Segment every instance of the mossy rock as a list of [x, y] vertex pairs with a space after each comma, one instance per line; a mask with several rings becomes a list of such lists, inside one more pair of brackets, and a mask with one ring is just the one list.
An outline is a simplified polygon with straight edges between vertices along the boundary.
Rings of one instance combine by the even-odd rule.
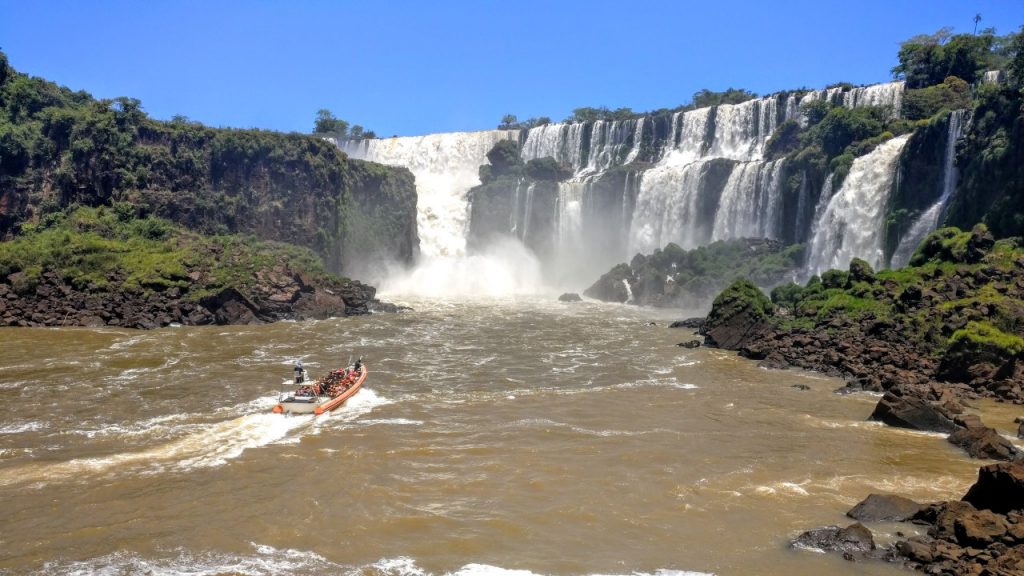
[[774, 307], [770, 300], [750, 281], [743, 279], [734, 282], [717, 297], [707, 318], [703, 331], [707, 339], [707, 344], [729, 349], [738, 349], [761, 333], [768, 326], [774, 311]]
[[873, 269], [869, 263], [862, 259], [854, 257], [851, 261], [849, 267], [849, 278], [848, 282], [852, 285], [855, 282], [862, 282], [873, 283], [875, 280], [875, 274]]
[[1024, 348], [1024, 339], [1014, 334], [1007, 333], [986, 322], [970, 321], [965, 327], [955, 331], [949, 340], [949, 345], [943, 357], [939, 372], [940, 376], [951, 381], [969, 382], [979, 378], [992, 378], [1020, 359]]

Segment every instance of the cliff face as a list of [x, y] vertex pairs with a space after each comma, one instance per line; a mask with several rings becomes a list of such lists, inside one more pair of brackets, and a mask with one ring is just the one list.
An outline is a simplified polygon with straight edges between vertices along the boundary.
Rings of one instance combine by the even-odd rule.
[[416, 194], [411, 173], [406, 170], [350, 161], [331, 143], [312, 136], [255, 130], [214, 129], [180, 118], [165, 123], [146, 117], [137, 99], [96, 100], [84, 92], [75, 93], [47, 81], [17, 73], [0, 56], [0, 156], [0, 238], [11, 238], [25, 223], [35, 223], [71, 205], [98, 206], [131, 205], [137, 217], [159, 216], [204, 233], [250, 233], [262, 239], [285, 241], [314, 249], [334, 272], [346, 272], [356, 264], [385, 259], [408, 264], [418, 249], [415, 215]]
[[411, 172], [404, 168], [390, 167], [370, 162], [349, 159], [347, 176], [352, 204], [344, 210], [342, 239], [339, 251], [330, 255], [329, 265], [349, 275], [362, 277], [379, 275], [383, 266], [392, 263], [410, 266], [419, 255], [419, 239], [417, 229], [417, 199], [414, 178]]

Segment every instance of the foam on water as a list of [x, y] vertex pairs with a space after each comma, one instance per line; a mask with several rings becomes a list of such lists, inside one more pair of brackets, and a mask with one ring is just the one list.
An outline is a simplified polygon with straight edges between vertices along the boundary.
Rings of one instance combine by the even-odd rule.
[[764, 496], [785, 497], [805, 497], [810, 495], [810, 492], [804, 487], [809, 485], [810, 481], [806, 480], [798, 483], [794, 482], [780, 481], [765, 485], [753, 487], [753, 492], [758, 495]]
[[[230, 460], [238, 457], [246, 450], [285, 440], [295, 432], [303, 431], [316, 432], [313, 417], [283, 416], [269, 412], [269, 408], [276, 402], [276, 396], [257, 399], [233, 408], [246, 410], [260, 409], [258, 413], [248, 413], [232, 419], [201, 425], [185, 425], [195, 430], [177, 439], [141, 450], [90, 458], [81, 458], [63, 462], [42, 464], [35, 463], [11, 470], [0, 481], [0, 485], [31, 483], [38, 487], [53, 482], [67, 481], [84, 476], [102, 476], [112, 473], [132, 472], [142, 474], [153, 474], [168, 471], [182, 471], [223, 465]], [[370, 410], [385, 401], [364, 389], [334, 413], [351, 413], [353, 418]], [[114, 433], [129, 434], [152, 434], [176, 419], [175, 414], [150, 420], [137, 426], [122, 427]], [[231, 411], [232, 408], [223, 408], [215, 412]]]

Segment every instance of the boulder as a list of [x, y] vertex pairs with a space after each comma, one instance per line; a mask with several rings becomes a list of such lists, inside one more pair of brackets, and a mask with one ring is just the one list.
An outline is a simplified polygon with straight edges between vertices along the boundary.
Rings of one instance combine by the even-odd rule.
[[699, 340], [692, 340], [684, 342], [678, 343], [677, 346], [690, 349], [694, 349], [700, 347], [701, 343]]
[[978, 510], [961, 515], [955, 520], [954, 529], [957, 541], [962, 546], [981, 548], [986, 547], [1002, 538], [1006, 534], [1008, 527], [1005, 517], [994, 513], [990, 510]]
[[993, 429], [984, 425], [977, 415], [958, 415], [954, 420], [958, 427], [948, 438], [949, 442], [965, 450], [972, 458], [985, 458], [997, 460], [1015, 460], [1020, 453], [1015, 446]]
[[581, 302], [582, 300], [579, 294], [575, 293], [563, 293], [557, 298], [561, 302]]
[[921, 510], [922, 504], [898, 495], [870, 494], [866, 499], [859, 503], [846, 513], [847, 516], [859, 521], [865, 522], [902, 521], [912, 517]]
[[685, 328], [698, 329], [705, 323], [705, 318], [701, 317], [694, 317], [682, 320], [674, 321], [669, 325], [669, 328]]
[[879, 401], [870, 417], [871, 420], [881, 421], [891, 426], [926, 431], [950, 433], [957, 429], [949, 409], [942, 404], [926, 399], [922, 390], [915, 388], [898, 386], [889, 390]]
[[970, 502], [956, 501], [949, 501], [930, 505], [924, 507], [912, 517], [912, 522], [930, 525], [929, 535], [938, 539], [952, 542], [956, 542], [956, 524], [958, 519], [978, 511]]
[[898, 553], [907, 558], [916, 562], [927, 564], [935, 561], [935, 555], [931, 544], [927, 539], [915, 537], [905, 541], [901, 541], [896, 544], [896, 549]]
[[862, 554], [875, 550], [875, 545], [871, 531], [858, 522], [844, 528], [836, 526], [830, 526], [803, 532], [792, 542], [792, 546], [846, 554]]
[[773, 310], [773, 306], [766, 296], [753, 284], [746, 280], [738, 280], [731, 285], [716, 298], [711, 311], [700, 331], [705, 337], [705, 344], [731, 350], [738, 350], [748, 342], [758, 338], [769, 329], [768, 319]]
[[628, 264], [623, 263], [614, 267], [607, 273], [603, 275], [591, 286], [584, 291], [584, 295], [594, 299], [609, 302], [615, 302], [626, 303], [630, 297], [630, 281], [634, 281], [632, 270]]
[[860, 281], [863, 282], [873, 283], [876, 279], [874, 271], [869, 263], [859, 258], [853, 258], [850, 263], [849, 268], [849, 283]]
[[[249, 299], [234, 288], [227, 288], [214, 295], [202, 299], [201, 304], [208, 309], [217, 324], [252, 324], [261, 322], [256, 313], [258, 309]], [[121, 317], [130, 315], [122, 313]]]
[[995, 512], [1004, 514], [1012, 510], [1024, 510], [1024, 464], [1017, 462], [1010, 463], [998, 463], [979, 468], [979, 478], [963, 498], [963, 502], [969, 503], [978, 509], [991, 510]]

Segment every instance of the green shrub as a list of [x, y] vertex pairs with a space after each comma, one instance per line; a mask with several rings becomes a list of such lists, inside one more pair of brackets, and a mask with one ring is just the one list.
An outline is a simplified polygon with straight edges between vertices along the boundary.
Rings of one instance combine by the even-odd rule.
[[978, 348], [985, 347], [1004, 352], [1009, 355], [1016, 356], [1024, 352], [1024, 339], [1016, 335], [1006, 333], [987, 323], [971, 321], [963, 328], [954, 332], [949, 341], [950, 347], [967, 346], [971, 348]]

